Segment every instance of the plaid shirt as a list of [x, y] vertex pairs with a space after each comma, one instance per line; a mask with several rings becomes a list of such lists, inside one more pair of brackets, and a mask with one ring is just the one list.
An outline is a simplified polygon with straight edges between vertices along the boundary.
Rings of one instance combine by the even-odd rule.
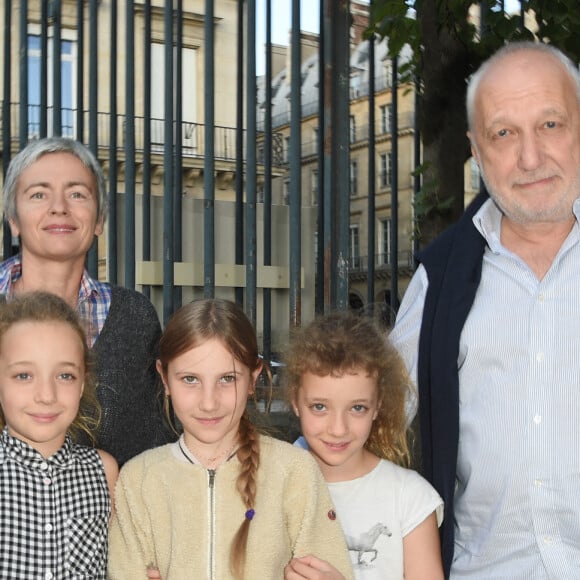
[[87, 578], [97, 580], [106, 579], [108, 528], [111, 504], [103, 465], [97, 450], [74, 444], [68, 435], [61, 449], [49, 458], [45, 458], [26, 443], [9, 435], [5, 427], [0, 437], [0, 579], [5, 580], [58, 580]]
[[[85, 325], [85, 330], [89, 347], [94, 345], [105, 323], [109, 311], [111, 300], [111, 287], [107, 284], [91, 278], [85, 270], [82, 275], [77, 306], [77, 313]], [[22, 275], [22, 264], [20, 254], [0, 263], [0, 294], [5, 296], [9, 300], [13, 297], [14, 285]]]

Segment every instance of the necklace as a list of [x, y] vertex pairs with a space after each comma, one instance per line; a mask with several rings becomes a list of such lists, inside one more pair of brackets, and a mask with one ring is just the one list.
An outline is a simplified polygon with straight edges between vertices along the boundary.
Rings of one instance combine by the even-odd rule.
[[[178, 442], [179, 448], [186, 459], [191, 463], [198, 463], [208, 469], [214, 469], [232, 457], [237, 449], [237, 443], [236, 441], [228, 448], [213, 456], [207, 456], [201, 453], [196, 449], [192, 450], [189, 445], [186, 444], [184, 439], [180, 438]], [[185, 450], [182, 444], [182, 439], [185, 446]], [[192, 457], [196, 460], [195, 462]]]

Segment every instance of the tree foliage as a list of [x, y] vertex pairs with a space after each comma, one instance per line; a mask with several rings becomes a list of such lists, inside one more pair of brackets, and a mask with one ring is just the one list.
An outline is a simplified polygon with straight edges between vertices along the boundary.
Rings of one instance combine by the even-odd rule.
[[414, 59], [400, 67], [402, 80], [417, 82], [420, 96], [419, 107], [419, 125], [423, 147], [423, 160], [420, 170], [423, 177], [422, 191], [415, 201], [416, 215], [422, 244], [426, 243], [451, 223], [459, 218], [463, 210], [464, 186], [463, 167], [471, 152], [466, 136], [465, 101], [466, 81], [485, 59], [507, 41], [536, 39], [556, 45], [578, 63], [580, 55], [580, 12], [576, 0], [521, 0], [522, 10], [508, 15], [504, 10], [504, 3], [500, 0], [489, 0], [479, 3], [480, 21], [472, 3], [466, 0], [372, 0], [371, 5], [371, 26], [368, 33], [388, 38], [389, 54], [393, 57], [398, 55], [406, 43], [412, 48]]

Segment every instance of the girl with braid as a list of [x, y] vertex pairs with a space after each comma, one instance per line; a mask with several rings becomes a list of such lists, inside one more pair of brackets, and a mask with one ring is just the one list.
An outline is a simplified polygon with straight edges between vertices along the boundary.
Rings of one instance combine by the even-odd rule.
[[345, 542], [325, 483], [314, 459], [306, 452], [281, 441], [259, 434], [248, 418], [246, 407], [248, 397], [254, 393], [256, 381], [263, 367], [258, 351], [255, 330], [239, 306], [226, 300], [200, 299], [182, 307], [171, 318], [161, 339], [157, 369], [163, 381], [168, 415], [171, 407], [183, 431], [178, 441], [143, 453], [127, 463], [121, 471], [116, 491], [116, 512], [110, 532], [109, 576], [112, 580], [146, 578], [150, 568], [156, 568], [155, 576], [164, 580], [200, 579], [235, 580], [282, 579], [286, 565], [294, 558], [312, 556], [328, 561], [347, 578], [353, 577]]

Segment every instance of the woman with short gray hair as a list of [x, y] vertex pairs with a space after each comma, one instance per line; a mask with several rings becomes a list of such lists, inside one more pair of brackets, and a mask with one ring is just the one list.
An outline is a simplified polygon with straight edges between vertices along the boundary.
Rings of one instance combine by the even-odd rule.
[[157, 380], [154, 366], [161, 329], [157, 315], [150, 301], [142, 294], [133, 290], [110, 285], [91, 278], [85, 268], [86, 256], [95, 238], [103, 232], [107, 211], [105, 180], [100, 164], [91, 151], [79, 142], [64, 137], [51, 137], [31, 142], [11, 160], [4, 182], [4, 215], [10, 226], [12, 235], [20, 239], [20, 253], [0, 264], [0, 293], [7, 301], [22, 293], [43, 289], [58, 295], [75, 308], [85, 325], [88, 343], [93, 353], [98, 383], [97, 395], [104, 410], [96, 446], [111, 453], [120, 464], [144, 450], [168, 441], [171, 437], [165, 428], [157, 403]]

